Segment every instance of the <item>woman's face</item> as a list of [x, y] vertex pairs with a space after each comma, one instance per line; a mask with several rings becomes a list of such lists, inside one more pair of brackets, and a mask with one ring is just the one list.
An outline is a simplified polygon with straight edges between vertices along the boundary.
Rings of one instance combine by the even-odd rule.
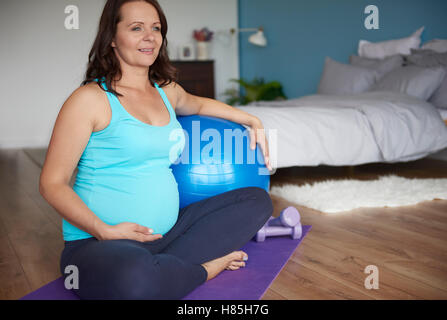
[[125, 3], [120, 10], [122, 19], [117, 25], [117, 32], [111, 45], [114, 49], [116, 55], [122, 66], [125, 64], [133, 66], [148, 67], [154, 63], [157, 57], [162, 44], [161, 23], [156, 9], [150, 4], [144, 1], [134, 1]]

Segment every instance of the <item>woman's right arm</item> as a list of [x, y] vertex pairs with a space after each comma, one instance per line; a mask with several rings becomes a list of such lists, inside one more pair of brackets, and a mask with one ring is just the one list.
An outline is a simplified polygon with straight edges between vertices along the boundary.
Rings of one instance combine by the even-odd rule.
[[100, 89], [90, 85], [86, 85], [75, 90], [63, 105], [57, 117], [53, 130], [42, 171], [40, 176], [39, 191], [45, 199], [63, 218], [76, 227], [85, 231], [99, 240], [128, 238], [143, 242], [157, 240], [162, 235], [152, 235], [147, 227], [132, 223], [124, 223], [114, 226], [106, 224], [96, 216], [73, 190], [70, 185], [70, 179], [87, 144], [97, 121], [98, 115], [101, 110], [100, 106], [105, 104]]

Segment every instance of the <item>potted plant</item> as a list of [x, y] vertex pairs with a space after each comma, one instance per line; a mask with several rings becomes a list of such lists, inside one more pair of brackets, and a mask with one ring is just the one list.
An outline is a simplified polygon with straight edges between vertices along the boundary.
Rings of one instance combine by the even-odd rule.
[[203, 28], [200, 30], [194, 30], [193, 32], [193, 36], [194, 38], [197, 42], [197, 54], [198, 52], [197, 59], [200, 60], [206, 60], [209, 58], [208, 55], [208, 43], [212, 40], [213, 36], [213, 32], [211, 31], [207, 28]]
[[250, 82], [248, 82], [243, 79], [231, 79], [230, 81], [239, 83], [241, 87], [245, 90], [245, 95], [242, 95], [238, 90], [234, 89], [229, 89], [224, 92], [224, 95], [228, 96], [226, 103], [230, 105], [245, 105], [251, 102], [256, 101], [266, 101], [283, 100], [288, 99], [283, 92], [282, 85], [277, 81], [273, 81], [266, 83], [263, 78], [255, 78]]

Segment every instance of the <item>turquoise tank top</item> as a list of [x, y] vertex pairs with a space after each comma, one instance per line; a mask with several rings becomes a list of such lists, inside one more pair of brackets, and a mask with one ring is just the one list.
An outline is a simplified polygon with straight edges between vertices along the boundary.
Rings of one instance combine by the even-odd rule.
[[[92, 133], [85, 149], [78, 163], [78, 170], [73, 189], [89, 208], [95, 214], [104, 222], [110, 225], [114, 225], [124, 222], [133, 222], [153, 229], [155, 234], [165, 234], [173, 227], [177, 220], [179, 209], [179, 199], [178, 186], [170, 166], [181, 154], [185, 145], [185, 134], [165, 93], [159, 86], [154, 84], [170, 114], [170, 122], [164, 126], [153, 126], [145, 123], [131, 116], [121, 104], [116, 95], [106, 91], [112, 113], [110, 124], [105, 129]], [[92, 237], [90, 234], [74, 226], [63, 218], [63, 236], [65, 241], [77, 240]], [[102, 80], [101, 85], [106, 90], [106, 84]]]

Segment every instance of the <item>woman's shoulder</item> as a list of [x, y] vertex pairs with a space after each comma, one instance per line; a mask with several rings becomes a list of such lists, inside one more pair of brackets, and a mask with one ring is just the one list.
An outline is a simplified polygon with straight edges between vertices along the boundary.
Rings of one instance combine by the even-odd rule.
[[178, 98], [181, 86], [176, 82], [173, 81], [167, 85], [163, 86], [162, 88], [169, 100], [171, 105], [173, 108], [175, 110], [177, 103]]
[[94, 81], [87, 84], [83, 85], [79, 87], [73, 91], [72, 95], [79, 98], [90, 99], [96, 99], [102, 97], [105, 93], [103, 89], [99, 86], [97, 82]]
[[95, 125], [94, 131], [96, 131], [97, 127], [102, 127], [103, 123], [107, 122], [111, 115], [111, 112], [108, 106], [108, 100], [105, 91], [100, 88], [97, 82], [91, 82], [75, 89], [65, 103], [63, 108], [74, 108], [92, 120]]
[[108, 103], [107, 96], [104, 90], [95, 82], [91, 82], [80, 87], [73, 91], [71, 95], [68, 100], [77, 105], [81, 108], [87, 108], [96, 113], [101, 111], [103, 112]]

